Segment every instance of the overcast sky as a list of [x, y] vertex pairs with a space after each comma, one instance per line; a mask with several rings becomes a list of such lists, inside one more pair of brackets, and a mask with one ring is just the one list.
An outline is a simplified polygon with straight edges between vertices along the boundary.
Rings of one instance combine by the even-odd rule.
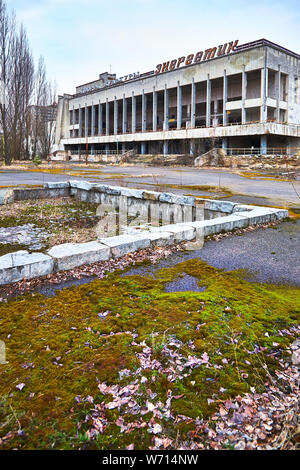
[[263, 38], [268, 39], [294, 51], [300, 53], [300, 0], [101, 0], [7, 0], [8, 7], [16, 11], [17, 19], [23, 22], [27, 30], [34, 55], [37, 60], [40, 55], [44, 56], [49, 78], [57, 82], [59, 93], [74, 93], [77, 85], [97, 79], [100, 73], [111, 70], [118, 77], [135, 72], [145, 72], [154, 69], [158, 63], [237, 39], [242, 43]]

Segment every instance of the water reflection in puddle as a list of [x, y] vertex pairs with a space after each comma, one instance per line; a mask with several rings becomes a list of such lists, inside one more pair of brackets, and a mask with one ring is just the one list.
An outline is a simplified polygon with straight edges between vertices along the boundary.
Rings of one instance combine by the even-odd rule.
[[198, 280], [197, 278], [184, 273], [182, 277], [177, 277], [174, 281], [170, 282], [165, 285], [165, 291], [170, 293], [175, 292], [183, 292], [188, 291], [197, 292], [201, 292], [205, 291], [206, 287], [207, 286], [199, 286], [198, 284]]

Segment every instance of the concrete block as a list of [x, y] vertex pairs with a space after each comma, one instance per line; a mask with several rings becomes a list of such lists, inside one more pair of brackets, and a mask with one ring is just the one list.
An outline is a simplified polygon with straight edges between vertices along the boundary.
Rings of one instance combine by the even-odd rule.
[[143, 194], [143, 198], [146, 199], [152, 200], [154, 201], [158, 200], [161, 193], [152, 191], [144, 191]]
[[233, 208], [233, 213], [240, 212], [247, 212], [251, 211], [256, 207], [254, 206], [248, 205], [236, 204]]
[[195, 203], [195, 198], [191, 196], [184, 196], [178, 195], [171, 193], [161, 193], [159, 196], [159, 201], [162, 202], [173, 204], [184, 205], [194, 205]]
[[102, 193], [104, 193], [108, 195], [120, 196], [121, 194], [121, 189], [123, 189], [123, 188], [116, 186], [112, 186], [100, 184], [95, 184], [97, 183], [93, 184], [93, 190], [98, 191]]
[[73, 180], [69, 183], [71, 188], [82, 189], [80, 190], [90, 191], [92, 188], [93, 187], [92, 184], [87, 181], [81, 180], [83, 181], [79, 181]]
[[[166, 246], [171, 245], [175, 243], [174, 236], [174, 234], [170, 232], [158, 231], [160, 232], [145, 232], [145, 237], [149, 238], [151, 246]], [[143, 235], [142, 233], [139, 235]]]
[[235, 229], [246, 228], [249, 224], [248, 218], [241, 215], [235, 215], [231, 214], [233, 215], [226, 216], [219, 218], [191, 223], [192, 226], [197, 229], [202, 229], [204, 233], [203, 233], [205, 237], [211, 235], [227, 231], [231, 231]]
[[54, 265], [55, 271], [61, 271], [71, 269], [77, 266], [80, 266], [84, 264], [90, 264], [101, 261], [107, 261], [110, 257], [110, 249], [106, 246], [96, 241], [75, 244], [69, 243], [55, 246], [48, 250], [48, 255], [52, 257], [55, 263]]
[[20, 251], [8, 254], [0, 257], [0, 285], [13, 283], [25, 279], [30, 279], [41, 276], [44, 276], [52, 273], [54, 268], [54, 262], [51, 257], [41, 253], [30, 253], [27, 251]]
[[154, 233], [161, 232], [169, 232], [173, 234], [175, 243], [178, 243], [182, 241], [189, 241], [194, 239], [196, 234], [196, 232], [195, 228], [192, 223], [185, 224], [183, 223], [181, 224], [176, 224], [164, 225], [160, 227], [154, 227], [150, 229], [150, 232]]
[[68, 182], [48, 182], [44, 184], [44, 188], [51, 189], [57, 189], [68, 188], [70, 187], [70, 183]]
[[288, 210], [282, 209], [276, 209], [276, 218], [279, 220], [283, 220], [289, 217], [289, 213]]
[[143, 199], [143, 195], [144, 191], [142, 190], [133, 189], [129, 188], [120, 188], [120, 192], [122, 196], [131, 197], [129, 198]]
[[206, 200], [204, 204], [205, 209], [209, 209], [208, 210], [226, 213], [232, 214], [233, 210], [236, 205], [237, 204], [229, 201], [215, 200]]
[[113, 256], [117, 258], [122, 256], [128, 253], [134, 252], [140, 249], [146, 248], [150, 246], [150, 239], [147, 234], [140, 234], [138, 235], [121, 235], [113, 237], [105, 238], [100, 238], [99, 242], [109, 247]]
[[195, 198], [192, 196], [177, 196], [177, 198], [175, 200], [175, 204], [189, 205], [194, 206], [195, 204]]
[[90, 202], [90, 195], [93, 193], [89, 190], [79, 189], [78, 187], [77, 191], [76, 198], [80, 200], [82, 202]]
[[288, 217], [288, 211], [280, 209], [274, 208], [254, 206], [247, 206], [252, 208], [251, 212], [247, 209], [243, 212], [238, 212], [239, 215], [242, 215], [248, 218], [249, 225], [261, 224], [271, 222], [277, 220], [282, 220]]

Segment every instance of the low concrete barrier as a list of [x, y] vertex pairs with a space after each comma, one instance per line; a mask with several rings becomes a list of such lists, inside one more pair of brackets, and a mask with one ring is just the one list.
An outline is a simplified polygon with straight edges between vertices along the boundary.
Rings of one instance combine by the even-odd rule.
[[129, 210], [135, 203], [140, 210], [144, 207], [149, 208], [154, 203], [158, 204], [161, 211], [168, 215], [162, 220], [168, 220], [172, 215], [177, 220], [187, 212], [194, 213], [197, 205], [203, 204], [205, 210], [212, 211], [223, 216], [208, 220], [194, 220], [172, 224], [168, 223], [160, 226], [151, 226], [132, 234], [126, 234], [105, 238], [101, 237], [97, 240], [91, 242], [78, 244], [69, 243], [52, 247], [46, 254], [20, 251], [0, 257], [0, 285], [8, 284], [22, 280], [43, 276], [59, 271], [71, 269], [78, 266], [120, 257], [143, 248], [169, 245], [181, 242], [194, 240], [200, 232], [204, 237], [223, 232], [244, 228], [248, 226], [282, 220], [288, 217], [288, 211], [274, 208], [244, 205], [227, 201], [200, 199], [196, 200], [194, 197], [140, 190], [80, 181], [46, 183], [43, 188], [5, 190], [0, 197], [0, 204], [7, 204], [14, 201], [50, 197], [73, 196], [81, 200], [103, 204], [118, 204], [122, 196], [127, 198]]
[[0, 257], [0, 285], [13, 283], [25, 279], [31, 279], [37, 277], [44, 276], [53, 273], [54, 269], [54, 261], [52, 257], [41, 253], [29, 253], [23, 250]]
[[68, 243], [52, 247], [47, 253], [54, 261], [54, 271], [62, 271], [72, 269], [75, 267], [85, 264], [91, 264], [95, 262], [104, 261], [108, 260], [110, 257], [110, 249], [97, 241], [92, 241], [92, 242], [73, 244], [75, 243]]

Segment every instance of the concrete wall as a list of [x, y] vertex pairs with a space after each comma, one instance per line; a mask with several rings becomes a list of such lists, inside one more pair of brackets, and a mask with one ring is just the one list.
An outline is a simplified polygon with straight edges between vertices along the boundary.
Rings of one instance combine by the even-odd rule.
[[[288, 211], [284, 210], [262, 207], [248, 206], [226, 201], [203, 200], [198, 202], [203, 204], [205, 210], [226, 216], [213, 218], [209, 220], [197, 219], [181, 223], [182, 214], [193, 211], [197, 206], [194, 197], [180, 196], [170, 193], [160, 193], [89, 183], [85, 181], [72, 181], [67, 183], [46, 183], [44, 190], [50, 194], [60, 194], [60, 190], [65, 190], [82, 200], [92, 200], [96, 202], [113, 204], [120, 203], [120, 197], [125, 195], [128, 199], [129, 211], [143, 211], [143, 205], [148, 210], [150, 204], [157, 203], [161, 207], [163, 226], [153, 226], [126, 234], [101, 238], [91, 242], [78, 244], [69, 243], [55, 246], [46, 253], [29, 253], [23, 250], [0, 257], [0, 285], [9, 284], [23, 280], [47, 275], [60, 271], [72, 269], [77, 266], [103, 261], [113, 258], [117, 258], [140, 249], [196, 240], [195, 250], [202, 247], [205, 236], [247, 227], [247, 226], [282, 220], [288, 216]], [[10, 192], [9, 197], [1, 196], [2, 203], [12, 203], [14, 198]], [[16, 192], [16, 196], [21, 198], [26, 196], [30, 198], [30, 194], [25, 192], [20, 196], [21, 192]], [[172, 209], [175, 223], [168, 224]], [[177, 219], [175, 211], [179, 208], [180, 213]], [[188, 249], [194, 249], [190, 244]]]

